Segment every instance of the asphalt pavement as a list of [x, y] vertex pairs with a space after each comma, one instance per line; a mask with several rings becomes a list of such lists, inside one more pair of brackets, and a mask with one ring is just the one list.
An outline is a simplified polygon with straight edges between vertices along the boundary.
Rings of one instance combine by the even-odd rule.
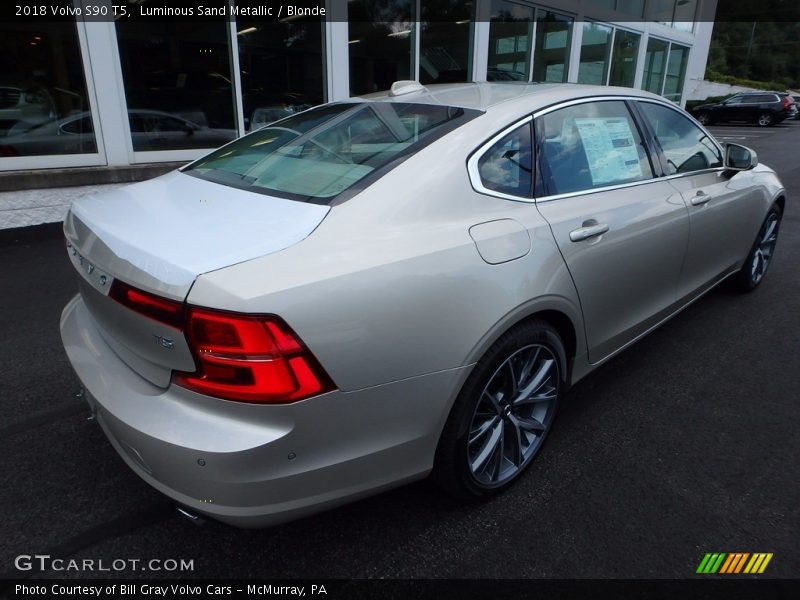
[[[80, 389], [62, 350], [58, 329], [60, 310], [77, 289], [57, 226], [45, 226], [27, 231], [0, 232], [0, 492], [3, 534], [0, 538], [0, 572], [7, 577], [42, 576], [35, 571], [16, 571], [15, 556], [39, 554], [97, 561], [166, 559], [193, 560], [192, 572], [141, 571], [127, 567], [114, 576], [149, 577], [524, 578], [690, 578], [706, 552], [774, 552], [765, 576], [796, 577], [800, 574], [800, 445], [798, 404], [800, 376], [800, 209], [796, 206], [800, 191], [800, 120], [767, 129], [737, 125], [711, 128], [720, 139], [749, 145], [781, 175], [789, 195], [774, 263], [759, 290], [746, 296], [719, 288], [578, 384], [569, 393], [545, 447], [525, 476], [503, 495], [477, 504], [462, 504], [450, 499], [425, 480], [311, 518], [264, 530], [238, 530], [211, 521], [200, 527], [178, 516], [173, 504], [138, 478], [122, 463], [76, 394]], [[47, 571], [44, 576], [88, 577], [93, 573]]]

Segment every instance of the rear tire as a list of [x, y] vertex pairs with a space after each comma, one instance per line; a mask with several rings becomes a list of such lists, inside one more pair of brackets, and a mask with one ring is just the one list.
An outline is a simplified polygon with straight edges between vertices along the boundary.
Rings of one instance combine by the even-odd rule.
[[474, 367], [457, 398], [446, 423], [437, 448], [432, 478], [450, 494], [461, 499], [473, 499], [493, 495], [508, 487], [530, 464], [539, 451], [552, 425], [564, 386], [566, 367], [566, 355], [564, 346], [556, 330], [543, 320], [530, 320], [513, 328], [496, 341]]
[[758, 116], [757, 120], [757, 124], [762, 127], [768, 127], [773, 125], [775, 120], [773, 115], [769, 113], [763, 113]]
[[740, 271], [732, 277], [732, 283], [737, 290], [744, 292], [749, 292], [755, 289], [762, 281], [772, 261], [776, 247], [782, 214], [779, 206], [774, 204], [766, 216], [753, 245]]

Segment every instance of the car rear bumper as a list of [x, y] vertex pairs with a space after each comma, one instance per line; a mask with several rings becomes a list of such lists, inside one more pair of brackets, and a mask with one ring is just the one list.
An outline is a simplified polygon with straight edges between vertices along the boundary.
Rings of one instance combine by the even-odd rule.
[[86, 391], [86, 397], [99, 422], [117, 452], [140, 477], [161, 492], [194, 511], [237, 526], [254, 527], [270, 525], [316, 512], [426, 475], [430, 471], [439, 435], [452, 401], [469, 369], [448, 370], [348, 393], [336, 391], [289, 405], [262, 405], [230, 402], [201, 395], [176, 386], [158, 388], [134, 372], [112, 352], [79, 295], [65, 307], [61, 320], [61, 335], [68, 357]]

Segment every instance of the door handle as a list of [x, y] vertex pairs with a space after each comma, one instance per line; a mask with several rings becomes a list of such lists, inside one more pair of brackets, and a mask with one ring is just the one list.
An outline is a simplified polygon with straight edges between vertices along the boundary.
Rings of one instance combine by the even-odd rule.
[[700, 206], [705, 204], [709, 202], [712, 197], [701, 190], [699, 190], [696, 194], [691, 200], [691, 204], [694, 206]]
[[596, 225], [587, 226], [579, 228], [570, 232], [569, 237], [572, 242], [577, 242], [586, 240], [603, 234], [610, 230], [608, 224], [594, 224]]

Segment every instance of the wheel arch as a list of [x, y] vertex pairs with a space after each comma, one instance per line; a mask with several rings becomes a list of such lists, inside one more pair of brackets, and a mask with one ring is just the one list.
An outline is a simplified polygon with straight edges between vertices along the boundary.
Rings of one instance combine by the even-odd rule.
[[583, 330], [583, 322], [580, 309], [566, 298], [555, 296], [550, 296], [527, 303], [510, 312], [497, 322], [478, 343], [469, 354], [466, 364], [474, 364], [483, 356], [493, 343], [510, 330], [527, 321], [536, 319], [544, 321], [553, 327], [557, 332], [565, 347], [567, 364], [563, 376], [567, 384], [571, 379], [571, 371], [574, 360], [577, 356], [586, 352], [586, 345]]

